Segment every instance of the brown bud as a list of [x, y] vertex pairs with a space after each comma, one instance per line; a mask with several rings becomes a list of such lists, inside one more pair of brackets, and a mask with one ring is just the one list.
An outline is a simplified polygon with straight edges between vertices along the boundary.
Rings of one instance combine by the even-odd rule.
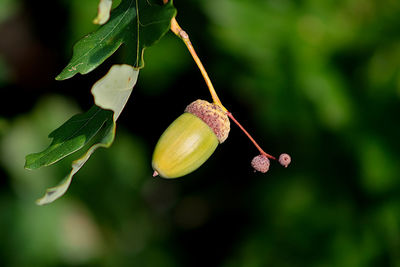
[[284, 153], [280, 155], [279, 158], [279, 163], [286, 168], [291, 163], [291, 159], [290, 155], [289, 155], [285, 153]]
[[191, 113], [199, 118], [207, 124], [213, 131], [216, 135], [218, 139], [219, 143], [223, 143], [227, 139], [230, 129], [230, 122], [228, 117], [224, 111], [217, 105], [213, 103], [210, 103], [204, 100], [199, 99], [193, 102], [186, 107], [185, 112]]
[[270, 164], [270, 160], [264, 155], [259, 155], [255, 157], [254, 157], [252, 161], [251, 162], [252, 167], [257, 171], [264, 173], [266, 173], [269, 169]]

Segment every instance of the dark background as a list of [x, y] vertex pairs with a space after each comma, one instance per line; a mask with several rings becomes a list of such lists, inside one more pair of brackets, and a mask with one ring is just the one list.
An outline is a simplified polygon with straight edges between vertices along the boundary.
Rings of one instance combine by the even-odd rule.
[[357, 266], [400, 266], [400, 157], [399, 153], [400, 75], [400, 2], [396, 0], [291, 1], [287, 0], [231, 0], [173, 1], [178, 10], [177, 20], [188, 33], [213, 82], [222, 102], [249, 131], [267, 152], [277, 156], [284, 151], [292, 155], [292, 164], [286, 169], [273, 162], [267, 174], [253, 173], [249, 162], [258, 152], [234, 124], [228, 139], [199, 170], [180, 179], [168, 180], [151, 177], [151, 153], [160, 135], [191, 101], [199, 98], [211, 100], [203, 79], [182, 42], [171, 33], [145, 52], [145, 68], [140, 71], [138, 82], [126, 107], [118, 121], [116, 140], [111, 148], [97, 151], [75, 177], [67, 194], [51, 205], [40, 207], [34, 204], [47, 187], [56, 185], [69, 171], [70, 163], [62, 161], [55, 166], [33, 171], [24, 170], [24, 155], [44, 149], [50, 142], [47, 135], [74, 114], [88, 110], [93, 103], [90, 88], [114, 64], [125, 62], [118, 52], [93, 72], [63, 81], [54, 81], [55, 77], [70, 60], [73, 43], [97, 27], [91, 23], [96, 14], [98, 0], [44, 1], [0, 0], [0, 88], [2, 93], [0, 111], [0, 266], [7, 266]]

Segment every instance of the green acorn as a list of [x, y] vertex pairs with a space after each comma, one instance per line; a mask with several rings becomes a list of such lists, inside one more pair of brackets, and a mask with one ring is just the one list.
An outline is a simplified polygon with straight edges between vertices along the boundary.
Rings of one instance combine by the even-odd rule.
[[[223, 143], [228, 136], [230, 129], [230, 119], [242, 130], [261, 154], [253, 159], [252, 164], [254, 169], [263, 172], [267, 172], [270, 164], [269, 159], [277, 160], [276, 158], [266, 153], [246, 130], [222, 104], [200, 59], [197, 55], [187, 33], [181, 28], [175, 18], [171, 18], [171, 31], [183, 40], [199, 69], [205, 81], [213, 100], [213, 104], [203, 100], [197, 100], [192, 103], [185, 109], [185, 113], [176, 119], [161, 136], [155, 148], [153, 155], [152, 165], [154, 170], [153, 176], [159, 175], [165, 178], [175, 178], [183, 176], [195, 170], [203, 164], [211, 155], [215, 150], [219, 143]], [[286, 168], [290, 163], [291, 159], [288, 154], [282, 154], [278, 161]], [[164, 0], [165, 4], [169, 0]]]
[[184, 113], [173, 122], [165, 131], [160, 138], [156, 146], [153, 154], [152, 165], [154, 172], [153, 176], [159, 175], [164, 178], [178, 178], [192, 172], [198, 168], [210, 157], [217, 147], [219, 143], [223, 143], [227, 139], [230, 129], [230, 123], [227, 114], [216, 104], [201, 100], [196, 100], [187, 106]]

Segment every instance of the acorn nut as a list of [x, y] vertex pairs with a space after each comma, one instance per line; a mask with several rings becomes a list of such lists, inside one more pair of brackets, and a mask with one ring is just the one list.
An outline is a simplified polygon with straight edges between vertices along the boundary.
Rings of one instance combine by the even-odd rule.
[[223, 143], [227, 139], [230, 129], [230, 123], [227, 115], [218, 105], [202, 100], [196, 100], [187, 106], [184, 113], [180, 116], [167, 128], [158, 141], [153, 154], [152, 165], [154, 172], [154, 176], [159, 175], [164, 178], [177, 178], [185, 175], [195, 170], [199, 167], [212, 155], [219, 143]]

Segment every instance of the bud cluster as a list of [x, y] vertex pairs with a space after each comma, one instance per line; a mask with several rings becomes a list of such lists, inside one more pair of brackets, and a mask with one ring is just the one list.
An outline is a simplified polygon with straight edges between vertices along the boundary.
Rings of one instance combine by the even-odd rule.
[[[266, 173], [269, 169], [270, 165], [270, 161], [268, 157], [266, 155], [262, 154], [260, 154], [252, 159], [251, 164], [255, 171], [260, 171], [258, 172]], [[281, 165], [286, 168], [290, 164], [291, 160], [291, 159], [290, 155], [284, 153], [280, 155], [278, 160]]]

